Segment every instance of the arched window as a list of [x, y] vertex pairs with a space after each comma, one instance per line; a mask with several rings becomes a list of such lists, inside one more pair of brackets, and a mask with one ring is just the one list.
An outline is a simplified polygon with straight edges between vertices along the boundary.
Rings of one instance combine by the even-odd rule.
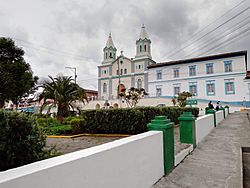
[[127, 69], [124, 69], [124, 74], [127, 74]]
[[107, 84], [105, 82], [103, 85], [103, 93], [106, 93], [107, 91]]
[[107, 58], [107, 51], [106, 53], [106, 60]]
[[112, 53], [110, 51], [110, 58], [112, 58]]
[[140, 53], [142, 50], [142, 46], [140, 44]]
[[146, 45], [144, 45], [144, 50], [146, 53]]
[[140, 89], [142, 88], [142, 81], [143, 80], [139, 79], [137, 81], [137, 88]]

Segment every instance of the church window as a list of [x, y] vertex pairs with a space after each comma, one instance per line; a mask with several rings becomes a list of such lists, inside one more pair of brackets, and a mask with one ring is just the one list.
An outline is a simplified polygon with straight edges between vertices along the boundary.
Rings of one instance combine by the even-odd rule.
[[140, 53], [142, 50], [142, 46], [140, 44]]
[[139, 70], [141, 67], [141, 65], [139, 65], [138, 68]]
[[103, 85], [103, 93], [106, 93], [107, 91], [107, 84], [105, 82]]
[[110, 51], [110, 58], [112, 58], [112, 53]]
[[106, 60], [107, 58], [107, 51], [106, 53]]
[[123, 69], [121, 69], [121, 76], [123, 73]]
[[119, 70], [117, 68], [117, 75], [119, 75]]
[[127, 74], [127, 69], [124, 69], [124, 74]]
[[137, 88], [140, 89], [142, 88], [142, 81], [143, 80], [139, 79], [137, 81]]
[[146, 51], [146, 45], [144, 45], [144, 51]]

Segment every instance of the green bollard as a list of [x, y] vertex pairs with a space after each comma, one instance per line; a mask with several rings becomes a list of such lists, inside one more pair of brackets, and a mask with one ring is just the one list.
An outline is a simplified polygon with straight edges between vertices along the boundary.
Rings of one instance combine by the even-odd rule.
[[196, 146], [196, 138], [195, 123], [195, 119], [196, 119], [192, 114], [191, 112], [183, 112], [183, 113], [178, 119], [180, 123], [180, 142], [183, 143], [188, 143], [193, 144], [194, 149]]
[[213, 114], [214, 116], [214, 127], [216, 127], [216, 111], [212, 109], [211, 109], [209, 110], [208, 110], [206, 114]]
[[225, 120], [225, 108], [221, 107], [220, 106], [219, 110], [223, 110], [223, 115]]
[[166, 116], [156, 116], [154, 120], [151, 120], [151, 124], [150, 122], [147, 126], [149, 130], [154, 131], [152, 130], [159, 131], [163, 131], [163, 142], [164, 160], [164, 173], [167, 174], [173, 169], [174, 165], [174, 131], [173, 127], [174, 123], [169, 120]]

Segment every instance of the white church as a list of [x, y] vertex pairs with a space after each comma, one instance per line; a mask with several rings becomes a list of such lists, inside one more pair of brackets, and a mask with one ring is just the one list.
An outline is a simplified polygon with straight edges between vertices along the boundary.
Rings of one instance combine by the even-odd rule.
[[132, 58], [125, 57], [122, 52], [118, 57], [116, 53], [117, 51], [110, 33], [106, 45], [103, 50], [103, 61], [98, 67], [98, 96], [99, 100], [117, 101], [118, 95], [121, 89], [126, 88], [128, 89], [132, 87], [143, 88], [149, 93], [148, 99], [170, 99], [184, 91], [188, 91], [194, 94], [194, 98], [201, 102], [207, 103], [209, 101], [221, 101], [221, 103], [232, 105], [241, 105], [250, 106], [250, 71], [248, 71], [247, 62], [247, 51], [242, 51], [226, 53], [188, 59], [158, 63], [153, 60], [151, 54], [151, 41], [147, 33], [144, 25], [143, 25], [139, 36], [136, 42], [136, 56]]
[[151, 41], [148, 36], [143, 24], [138, 40], [136, 40], [136, 54], [134, 58], [129, 58], [123, 55], [122, 51], [120, 57], [116, 55], [117, 50], [114, 44], [110, 33], [106, 45], [103, 50], [103, 59], [102, 64], [98, 66], [98, 93], [99, 99], [106, 100], [110, 100], [117, 99], [119, 91], [124, 88], [128, 88], [128, 89], [132, 87], [143, 88], [148, 92], [148, 75], [147, 68], [149, 65], [156, 64], [156, 62], [152, 60], [151, 53]]

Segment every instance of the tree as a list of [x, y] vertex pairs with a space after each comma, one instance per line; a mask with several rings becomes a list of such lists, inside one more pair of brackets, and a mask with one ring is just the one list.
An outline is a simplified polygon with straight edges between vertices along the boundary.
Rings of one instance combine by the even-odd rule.
[[131, 87], [126, 94], [126, 89], [123, 89], [119, 95], [120, 95], [120, 97], [126, 101], [128, 107], [132, 107], [131, 108], [136, 106], [136, 105], [139, 101], [142, 98], [146, 95], [148, 95], [143, 88], [138, 89], [133, 87]]
[[47, 99], [51, 99], [55, 102], [52, 103], [57, 107], [57, 119], [62, 122], [64, 117], [70, 115], [70, 108], [74, 108], [73, 102], [77, 100], [81, 101], [84, 103], [87, 98], [84, 89], [82, 88], [78, 85], [73, 82], [74, 81], [71, 77], [63, 76], [59, 76], [55, 78], [49, 76], [50, 80], [43, 83], [41, 87], [44, 88], [43, 92], [41, 93], [39, 97], [39, 101], [44, 100], [41, 110], [46, 106], [49, 104]]
[[172, 98], [172, 101], [174, 105], [175, 106], [178, 101], [178, 106], [181, 107], [185, 107], [186, 105], [186, 101], [188, 97], [192, 97], [193, 95], [192, 93], [184, 91], [185, 92], [179, 93], [177, 97]]
[[38, 80], [38, 77], [36, 76], [33, 77], [33, 73], [29, 64], [25, 62], [24, 57], [23, 59], [24, 52], [21, 48], [17, 47], [12, 39], [8, 38], [0, 38], [0, 94], [0, 108], [3, 108], [5, 100], [10, 100], [17, 106], [18, 102], [23, 95], [29, 93], [32, 87], [34, 87]]

